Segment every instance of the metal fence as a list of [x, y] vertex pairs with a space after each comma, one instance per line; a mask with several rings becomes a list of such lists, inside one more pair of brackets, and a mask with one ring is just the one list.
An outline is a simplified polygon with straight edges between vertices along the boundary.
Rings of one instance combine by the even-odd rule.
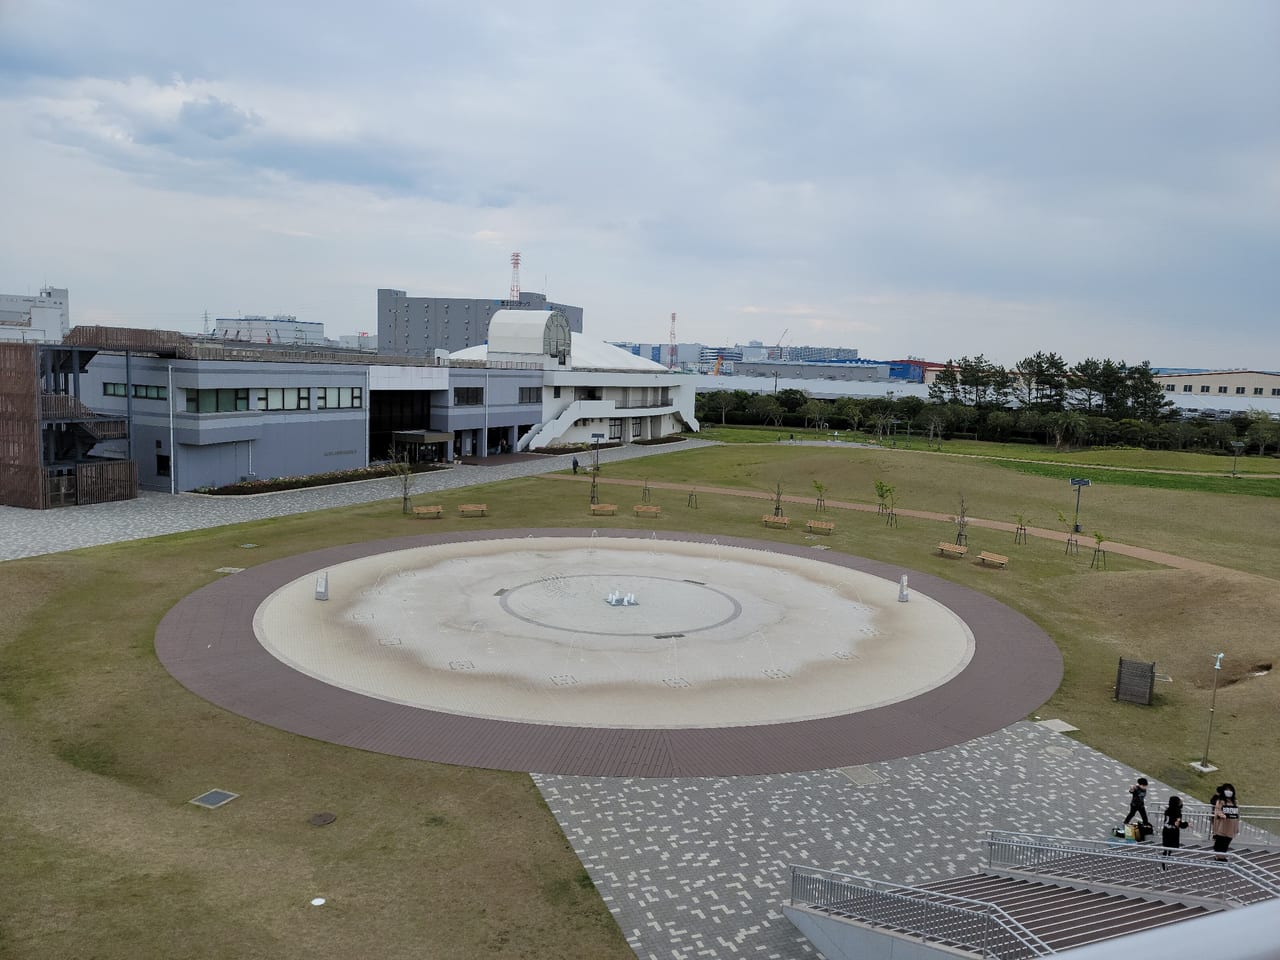
[[[1280, 849], [1280, 807], [1253, 805], [1240, 805], [1240, 817], [1238, 843], [1269, 849]], [[1209, 839], [1211, 835], [1213, 809], [1209, 804], [1183, 801], [1183, 817], [1189, 824], [1187, 831], [1198, 838]], [[1153, 818], [1164, 809], [1164, 805], [1149, 804], [1148, 809]]]
[[972, 950], [982, 957], [1015, 960], [1051, 955], [1054, 951], [1042, 940], [996, 905], [940, 892], [919, 889], [813, 868], [792, 865], [791, 870], [791, 904], [913, 935], [930, 942]]
[[989, 868], [1017, 871], [1055, 879], [1130, 888], [1140, 891], [1235, 904], [1255, 903], [1280, 897], [1280, 877], [1237, 854], [1220, 861], [1212, 851], [1128, 843], [1073, 839], [991, 830], [986, 840]]

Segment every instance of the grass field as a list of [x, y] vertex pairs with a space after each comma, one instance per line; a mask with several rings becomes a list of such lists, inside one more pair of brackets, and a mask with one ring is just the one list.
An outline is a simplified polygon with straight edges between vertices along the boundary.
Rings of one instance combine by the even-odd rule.
[[[8, 602], [0, 626], [0, 749], [7, 787], [0, 809], [0, 957], [350, 957], [375, 947], [383, 958], [434, 956], [627, 957], [632, 955], [528, 776], [399, 760], [292, 736], [248, 721], [195, 699], [166, 674], [153, 654], [153, 630], [167, 608], [226, 566], [248, 566], [326, 545], [431, 531], [516, 526], [651, 527], [629, 515], [640, 491], [612, 482], [627, 477], [698, 485], [698, 510], [689, 509], [684, 491], [654, 489], [664, 514], [655, 526], [801, 543], [804, 532], [761, 529], [762, 501], [710, 491], [716, 486], [769, 495], [777, 482], [807, 502], [787, 506], [793, 517], [812, 516], [813, 478], [828, 484], [826, 499], [871, 502], [877, 477], [897, 484], [902, 507], [952, 513], [963, 490], [972, 516], [1009, 520], [1017, 511], [1044, 527], [1074, 500], [1062, 480], [1014, 472], [988, 462], [904, 451], [779, 447], [775, 444], [688, 450], [605, 467], [603, 498], [624, 506], [617, 518], [590, 518], [586, 482], [540, 477], [430, 496], [446, 506], [444, 521], [403, 518], [395, 501], [0, 564], [0, 589]], [[1213, 784], [1185, 766], [1203, 750], [1213, 652], [1226, 651], [1211, 755], [1249, 803], [1280, 803], [1280, 751], [1272, 729], [1280, 695], [1275, 672], [1251, 677], [1276, 659], [1280, 603], [1273, 579], [1170, 569], [1113, 554], [1107, 572], [1090, 571], [1087, 543], [1077, 559], [1049, 540], [1016, 547], [1008, 533], [970, 528], [970, 549], [992, 549], [1013, 557], [1006, 571], [941, 559], [931, 546], [954, 535], [952, 523], [908, 518], [889, 529], [872, 513], [829, 509], [836, 526], [828, 546], [943, 576], [991, 594], [1037, 620], [1065, 654], [1065, 681], [1041, 713], [1071, 720], [1091, 745], [1203, 799]], [[1273, 577], [1280, 571], [1280, 500], [1099, 484], [1084, 492], [1085, 530], [1104, 529], [1110, 537]], [[1149, 709], [1110, 700], [1117, 656], [1154, 660], [1172, 678]], [[215, 813], [185, 803], [212, 786], [233, 790], [243, 797]], [[458, 521], [451, 507], [481, 499], [492, 507], [487, 518]], [[320, 810], [338, 814], [331, 826], [311, 827], [306, 820]]]

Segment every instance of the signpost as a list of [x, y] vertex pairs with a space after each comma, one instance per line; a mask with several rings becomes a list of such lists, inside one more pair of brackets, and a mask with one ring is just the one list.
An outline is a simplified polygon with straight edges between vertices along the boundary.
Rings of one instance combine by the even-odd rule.
[[1080, 506], [1080, 495], [1082, 488], [1091, 485], [1091, 480], [1082, 478], [1072, 478], [1070, 481], [1071, 485], [1075, 487], [1077, 492], [1077, 499], [1073, 529], [1076, 534], [1080, 533], [1081, 527], [1079, 522]]
[[592, 433], [591, 436], [593, 444], [592, 449], [593, 453], [592, 476], [590, 503], [594, 505], [599, 503], [598, 485], [599, 465], [599, 449], [600, 443], [606, 436], [602, 433]]
[[1232, 477], [1237, 478], [1237, 463], [1238, 457], [1244, 448], [1246, 444], [1242, 441], [1237, 440], [1230, 443], [1233, 450], [1233, 466]]

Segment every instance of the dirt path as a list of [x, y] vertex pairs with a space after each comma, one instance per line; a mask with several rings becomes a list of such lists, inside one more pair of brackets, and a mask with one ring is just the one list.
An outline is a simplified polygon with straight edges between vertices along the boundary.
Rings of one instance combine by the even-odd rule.
[[[1275, 582], [1273, 578], [1147, 548], [1113, 541], [1105, 541], [1107, 552], [1139, 559], [1172, 568], [1210, 575], [1223, 575], [1238, 579]], [[700, 485], [647, 481], [650, 489], [705, 493], [774, 502], [774, 495], [766, 492]], [[825, 503], [827, 509], [838, 509], [872, 513], [879, 513], [879, 505], [827, 499]], [[1009, 522], [971, 517], [968, 522], [975, 527], [1016, 533], [1017, 525]], [[1028, 526], [1027, 535], [1065, 544], [1069, 535], [1061, 531]], [[952, 515], [927, 511], [899, 509], [895, 512], [902, 516], [945, 522], [952, 520]], [[589, 483], [590, 477], [564, 474], [540, 474], [539, 479]], [[600, 481], [602, 486], [620, 486], [643, 488], [646, 481], [615, 478]], [[811, 505], [815, 498], [783, 495], [782, 501], [786, 503]]]

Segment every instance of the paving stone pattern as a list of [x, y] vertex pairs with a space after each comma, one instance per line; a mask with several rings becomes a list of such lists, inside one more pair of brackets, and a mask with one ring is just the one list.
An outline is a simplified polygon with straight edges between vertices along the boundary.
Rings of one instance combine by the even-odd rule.
[[[748, 957], [791, 960], [819, 955], [780, 912], [789, 894], [789, 865], [795, 863], [911, 885], [976, 872], [986, 861], [981, 840], [990, 829], [1022, 830], [1095, 839], [1105, 838], [1127, 811], [1127, 789], [1138, 772], [1070, 738], [1026, 720], [998, 732], [958, 746], [909, 758], [870, 764], [854, 772], [860, 781], [877, 774], [884, 782], [861, 787], [837, 770], [752, 777], [659, 779], [602, 779], [534, 774], [537, 784], [638, 957], [644, 960], [688, 960]], [[1159, 804], [1171, 790], [1153, 781], [1152, 796]]]
[[[193, 494], [169, 494], [144, 491], [134, 500], [39, 511], [0, 505], [0, 561], [288, 515], [400, 498], [400, 479], [391, 478], [250, 496], [212, 497]], [[460, 465], [414, 477], [411, 490], [416, 495], [569, 469], [572, 454], [501, 458], [505, 462], [491, 466]], [[600, 450], [602, 464], [711, 445], [709, 441], [687, 439], [678, 444], [629, 446]]]

